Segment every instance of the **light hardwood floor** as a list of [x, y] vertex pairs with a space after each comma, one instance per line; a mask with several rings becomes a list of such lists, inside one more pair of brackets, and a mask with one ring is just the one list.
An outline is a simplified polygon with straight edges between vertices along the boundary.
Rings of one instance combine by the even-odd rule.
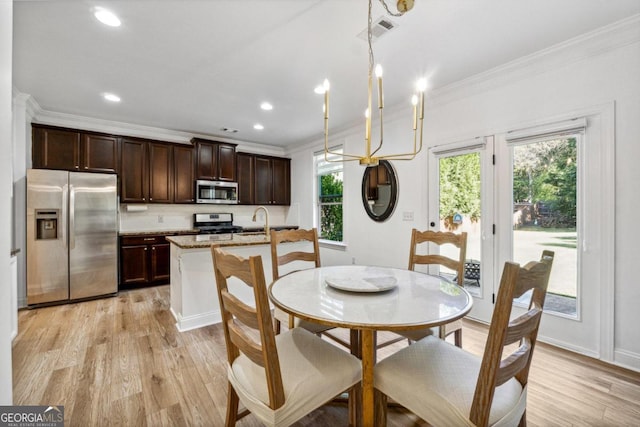
[[[183, 333], [177, 332], [169, 307], [169, 287], [159, 287], [123, 292], [112, 298], [46, 308], [19, 311], [19, 334], [13, 344], [13, 369], [14, 403], [18, 405], [64, 405], [66, 426], [223, 426], [226, 402], [226, 358], [222, 328], [216, 325]], [[612, 366], [540, 343], [536, 349], [530, 374], [527, 417], [529, 426], [640, 426], [640, 374]], [[347, 413], [345, 406], [333, 404], [319, 409], [299, 422], [296, 426], [323, 426], [346, 425]], [[480, 355], [486, 338], [487, 326], [464, 320], [463, 347]], [[392, 409], [389, 414], [389, 426], [423, 426], [428, 424], [403, 411]], [[261, 425], [250, 415], [239, 422], [239, 426]], [[406, 344], [399, 343], [379, 351], [380, 358]]]

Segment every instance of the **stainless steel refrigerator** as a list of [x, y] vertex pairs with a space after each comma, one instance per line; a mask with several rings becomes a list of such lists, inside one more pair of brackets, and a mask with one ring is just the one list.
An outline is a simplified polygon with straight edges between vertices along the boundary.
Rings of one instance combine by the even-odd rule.
[[96, 297], [117, 292], [117, 208], [117, 175], [87, 173], [37, 169], [29, 169], [27, 173], [27, 207], [26, 212], [27, 246], [27, 304], [33, 305]]

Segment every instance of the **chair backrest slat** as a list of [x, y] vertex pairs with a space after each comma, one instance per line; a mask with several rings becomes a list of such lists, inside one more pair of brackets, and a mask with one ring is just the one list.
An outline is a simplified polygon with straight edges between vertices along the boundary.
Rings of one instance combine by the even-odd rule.
[[[264, 274], [261, 256], [252, 256], [247, 259], [228, 253], [217, 247], [211, 247], [217, 288], [222, 317], [222, 321], [229, 364], [232, 365], [235, 360], [241, 353], [259, 366], [264, 368], [269, 396], [269, 408], [278, 409], [285, 403], [284, 391], [277, 349], [275, 342], [275, 336], [272, 326], [272, 320]], [[255, 307], [250, 306], [242, 301], [229, 290], [227, 281], [232, 276], [253, 289]], [[257, 331], [257, 339], [247, 331]]]
[[[320, 267], [320, 253], [317, 232], [317, 228], [306, 230], [306, 229], [271, 231], [270, 235], [273, 279], [275, 280], [282, 276], [279, 267], [295, 261], [301, 261], [313, 263], [310, 267]], [[312, 252], [305, 252], [297, 249], [286, 253], [279, 253], [280, 244], [285, 243], [305, 242], [309, 242], [312, 247]]]
[[232, 315], [240, 320], [240, 322], [253, 329], [259, 330], [259, 325], [257, 315], [257, 311], [252, 307], [244, 303], [232, 294], [227, 291], [221, 292], [221, 294], [225, 307]]
[[501, 361], [496, 380], [496, 387], [500, 386], [513, 377], [524, 368], [529, 361], [529, 359], [531, 352], [530, 340], [526, 340], [517, 350], [512, 353], [505, 359]]
[[509, 345], [520, 340], [529, 335], [538, 327], [542, 313], [542, 310], [536, 307], [531, 309], [522, 315], [510, 322], [505, 337], [504, 346]]
[[[512, 378], [516, 378], [523, 387], [527, 385], [528, 374], [535, 345], [554, 254], [550, 251], [544, 251], [540, 262], [531, 262], [522, 268], [517, 264], [510, 262], [505, 263], [480, 370], [470, 414], [470, 420], [477, 426], [487, 426], [494, 395], [495, 388]], [[529, 311], [515, 319], [510, 321], [513, 299], [522, 295], [533, 288]], [[520, 339], [520, 346], [503, 359], [506, 346]]]
[[246, 331], [234, 324], [233, 320], [227, 324], [229, 331], [230, 341], [237, 347], [239, 351], [247, 356], [251, 360], [259, 366], [264, 367], [265, 363], [262, 347], [250, 338], [246, 332]]
[[[408, 270], [414, 270], [417, 264], [426, 265], [432, 264], [441, 265], [456, 271], [458, 284], [461, 285], [464, 283], [464, 265], [466, 256], [467, 236], [466, 232], [459, 233], [434, 231], [429, 230], [425, 231], [419, 231], [413, 228], [412, 233]], [[459, 249], [459, 255], [457, 259], [450, 258], [440, 254], [418, 254], [417, 249], [418, 245], [426, 242], [433, 243], [441, 246], [445, 244], [451, 244]]]
[[294, 261], [302, 261], [315, 262], [316, 256], [314, 253], [303, 252], [299, 251], [289, 252], [278, 257], [278, 265], [284, 265]]

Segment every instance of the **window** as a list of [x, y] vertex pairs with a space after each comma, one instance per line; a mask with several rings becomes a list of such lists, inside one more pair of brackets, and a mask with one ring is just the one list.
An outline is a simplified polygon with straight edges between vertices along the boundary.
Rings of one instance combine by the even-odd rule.
[[[331, 241], [339, 242], [343, 241], [343, 162], [330, 162], [326, 160], [324, 152], [319, 152], [314, 154], [315, 159], [317, 190], [317, 227], [319, 231], [319, 238]], [[332, 151], [342, 152], [341, 148], [333, 148]]]

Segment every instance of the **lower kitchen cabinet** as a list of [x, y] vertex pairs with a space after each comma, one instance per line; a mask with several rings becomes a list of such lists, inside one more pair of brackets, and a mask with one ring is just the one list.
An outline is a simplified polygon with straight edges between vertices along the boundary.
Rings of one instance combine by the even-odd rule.
[[146, 235], [142, 236], [121, 236], [120, 241], [120, 288], [127, 288], [148, 286], [168, 283], [170, 278], [169, 257], [170, 244], [166, 240], [164, 235]]

